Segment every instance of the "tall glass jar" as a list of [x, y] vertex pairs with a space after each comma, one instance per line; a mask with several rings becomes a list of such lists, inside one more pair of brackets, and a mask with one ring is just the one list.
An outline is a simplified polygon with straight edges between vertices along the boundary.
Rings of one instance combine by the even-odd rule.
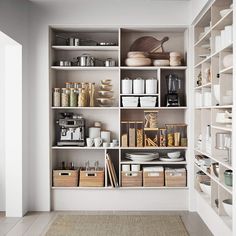
[[80, 107], [86, 107], [87, 105], [87, 98], [86, 93], [84, 89], [80, 88], [79, 90], [78, 105]]
[[60, 88], [54, 88], [53, 97], [53, 106], [56, 107], [60, 107], [61, 105], [61, 100], [60, 102], [61, 99]]
[[63, 107], [69, 107], [69, 102], [70, 90], [66, 88], [62, 88], [61, 101], [62, 108]]
[[70, 107], [77, 107], [78, 103], [78, 94], [77, 89], [73, 88], [71, 88], [70, 91]]
[[121, 121], [121, 146], [124, 147], [128, 147], [128, 141], [129, 127], [129, 123], [126, 121]]
[[137, 147], [143, 147], [143, 122], [141, 121], [137, 121], [136, 124], [136, 141]]

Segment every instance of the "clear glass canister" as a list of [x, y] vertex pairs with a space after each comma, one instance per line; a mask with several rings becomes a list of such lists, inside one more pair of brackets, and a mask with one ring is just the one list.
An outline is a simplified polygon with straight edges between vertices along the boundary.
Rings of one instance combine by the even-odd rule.
[[128, 147], [128, 132], [129, 126], [127, 121], [122, 121], [121, 124], [121, 146], [124, 147]]
[[70, 91], [70, 107], [77, 107], [78, 105], [78, 91], [77, 93], [78, 90], [74, 88], [71, 88]]
[[70, 90], [66, 88], [62, 88], [61, 101], [62, 108], [63, 107], [69, 107], [69, 102]]
[[160, 129], [160, 136], [159, 137], [160, 147], [166, 147], [166, 129], [162, 128], [164, 129]]
[[61, 105], [61, 99], [60, 88], [54, 88], [53, 95], [53, 106], [56, 107], [60, 107]]
[[139, 122], [138, 120], [136, 123], [136, 139], [137, 147], [143, 147], [143, 122], [141, 121]]
[[79, 91], [78, 102], [78, 106], [81, 107], [86, 107], [87, 105], [87, 98], [86, 93], [84, 89], [80, 88]]
[[69, 89], [71, 88], [71, 83], [70, 82], [66, 82], [65, 85], [66, 88]]
[[174, 125], [166, 125], [167, 133], [167, 146], [169, 147], [173, 147], [174, 145]]
[[135, 147], [135, 130], [136, 132], [135, 122], [129, 122], [129, 147]]

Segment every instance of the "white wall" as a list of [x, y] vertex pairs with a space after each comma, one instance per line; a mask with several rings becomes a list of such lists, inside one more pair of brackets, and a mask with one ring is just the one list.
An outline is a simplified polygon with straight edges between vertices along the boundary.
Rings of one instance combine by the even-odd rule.
[[[29, 2], [26, 0], [0, 0], [0, 30], [22, 45], [23, 53], [23, 73], [23, 86], [22, 90], [23, 96], [22, 100], [23, 106], [23, 134], [23, 149], [22, 153], [23, 157], [23, 171], [22, 169], [23, 175], [23, 212], [26, 212], [28, 208], [27, 206], [28, 198], [28, 146], [27, 148], [28, 140], [28, 94], [28, 76], [27, 78], [28, 70], [28, 12]], [[0, 178], [1, 186], [4, 186], [5, 181], [4, 176], [0, 176], [4, 178]], [[0, 158], [0, 166], [4, 166], [3, 158]], [[0, 191], [0, 199], [3, 199], [4, 192]], [[4, 143], [1, 139], [0, 143]], [[3, 107], [0, 107], [1, 112]], [[0, 210], [5, 210], [2, 207]], [[2, 151], [1, 154], [2, 157]]]
[[[30, 46], [29, 51], [30, 71], [29, 75], [30, 97], [30, 135], [29, 139], [30, 149], [30, 209], [35, 210], [46, 211], [50, 209], [50, 201], [49, 158], [49, 139], [48, 135], [49, 125], [49, 100], [48, 63], [48, 25], [63, 24], [86, 25], [90, 26], [99, 25], [117, 25], [121, 26], [134, 25], [154, 25], [188, 25], [190, 17], [188, 9], [189, 9], [188, 3], [184, 1], [172, 2], [173, 1], [133, 0], [129, 1], [113, 0], [94, 1], [80, 0], [74, 1], [68, 0], [66, 4], [59, 0], [53, 3], [42, 2], [31, 4], [30, 11]], [[136, 192], [132, 192], [134, 197]]]
[[189, 7], [190, 7], [190, 12], [191, 16], [190, 20], [191, 19], [190, 23], [192, 23], [195, 18], [197, 17], [204, 7], [205, 5], [212, 1], [213, 0], [191, 0]]

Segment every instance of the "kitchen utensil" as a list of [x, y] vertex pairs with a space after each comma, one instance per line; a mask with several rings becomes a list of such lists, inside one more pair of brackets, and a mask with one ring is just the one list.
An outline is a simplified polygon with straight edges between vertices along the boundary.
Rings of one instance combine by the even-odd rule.
[[102, 142], [102, 139], [99, 137], [95, 138], [94, 139], [94, 143], [95, 147], [97, 147], [101, 146]]
[[119, 143], [117, 139], [113, 139], [112, 141], [114, 145], [114, 146], [118, 146]]
[[116, 61], [115, 60], [111, 58], [106, 58], [108, 59], [104, 60], [104, 66], [107, 67], [112, 67], [116, 66]]
[[75, 37], [71, 37], [67, 38], [59, 35], [56, 35], [57, 38], [60, 38], [65, 40], [67, 45], [70, 46], [79, 46], [80, 44], [80, 39]]
[[118, 44], [114, 42], [100, 42], [96, 45], [101, 46], [115, 46]]
[[123, 80], [122, 78], [122, 93], [125, 94], [132, 94], [132, 86], [133, 88], [132, 84], [133, 84], [132, 80], [127, 77], [126, 76]]
[[79, 65], [83, 67], [86, 67], [95, 66], [95, 61], [94, 57], [93, 57], [89, 54], [82, 54], [82, 56], [78, 57], [77, 58], [79, 62]]
[[212, 173], [214, 173], [214, 174], [218, 179], [219, 175], [219, 163], [213, 163], [211, 164], [212, 168]]
[[151, 52], [164, 52], [163, 48], [163, 44], [170, 39], [167, 37], [165, 37], [161, 40], [159, 40], [151, 36], [144, 36], [139, 38], [134, 41], [130, 48], [130, 51], [134, 51]]
[[224, 55], [223, 62], [223, 66], [226, 68], [233, 66], [233, 54], [229, 54], [225, 56]]
[[131, 167], [131, 171], [140, 171], [140, 165], [138, 164], [132, 164]]
[[232, 9], [225, 9], [220, 11], [220, 16], [223, 17], [227, 15], [231, 10]]
[[94, 144], [94, 139], [90, 138], [86, 138], [86, 142], [88, 147], [92, 147]]
[[109, 144], [111, 139], [111, 132], [109, 131], [101, 131], [101, 137], [104, 143], [105, 142]]
[[134, 161], [141, 162], [151, 161], [155, 159], [158, 159], [159, 158], [159, 154], [157, 153], [145, 153], [139, 152], [141, 153], [130, 153], [132, 154], [126, 153], [126, 158], [130, 159]]
[[151, 64], [151, 59], [149, 58], [128, 58], [125, 60], [125, 64], [128, 66], [136, 67], [143, 66], [150, 66]]
[[226, 170], [224, 173], [224, 181], [226, 185], [232, 187], [233, 185], [233, 171], [231, 170]]
[[107, 142], [103, 142], [103, 147], [109, 147], [109, 143]]
[[173, 107], [180, 106], [180, 99], [178, 94], [178, 90], [180, 90], [181, 86], [181, 81], [178, 77], [178, 76], [174, 74], [170, 74], [166, 76], [166, 82], [168, 93], [166, 97], [166, 106], [169, 107]]
[[172, 159], [167, 157], [162, 157], [161, 156], [160, 161], [169, 162], [178, 162], [186, 160], [182, 157], [176, 159]]
[[167, 156], [172, 159], [176, 159], [179, 158], [181, 153], [178, 151], [174, 152], [171, 152], [167, 153]]
[[96, 138], [101, 136], [101, 127], [90, 127], [89, 130], [89, 138]]
[[206, 194], [210, 196], [211, 196], [211, 182], [209, 181], [204, 181], [199, 183], [200, 185], [201, 190]]
[[222, 204], [225, 211], [227, 215], [231, 217], [232, 219], [232, 199], [226, 199], [222, 201]]
[[156, 66], [170, 66], [170, 61], [166, 59], [161, 59], [163, 60], [157, 59], [159, 60], [153, 60], [153, 65]]
[[144, 80], [141, 78], [135, 78], [137, 79], [133, 80], [133, 93], [136, 94], [144, 94]]
[[63, 61], [59, 61], [59, 66], [64, 67], [62, 66], [66, 67], [70, 67], [71, 65], [71, 61], [65, 61], [61, 60]]
[[157, 79], [151, 78], [150, 79], [146, 79], [146, 84], [145, 88], [146, 90], [146, 94], [156, 94], [157, 92]]
[[110, 144], [110, 147], [115, 147], [115, 145], [112, 141]]

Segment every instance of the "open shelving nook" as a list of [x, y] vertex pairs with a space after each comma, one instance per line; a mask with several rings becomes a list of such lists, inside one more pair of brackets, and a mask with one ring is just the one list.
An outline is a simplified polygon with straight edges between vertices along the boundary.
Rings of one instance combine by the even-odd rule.
[[[194, 78], [195, 82], [193, 90], [195, 93], [195, 133], [194, 137], [195, 147], [195, 157], [202, 156], [207, 164], [201, 165], [195, 158], [195, 176], [194, 178], [196, 191], [199, 198], [199, 202], [206, 202], [208, 207], [207, 210], [212, 216], [212, 221], [218, 221], [221, 226], [211, 225], [209, 218], [206, 222], [218, 235], [234, 235], [235, 228], [233, 227], [235, 220], [235, 215], [231, 216], [226, 212], [223, 202], [227, 199], [233, 199], [232, 212], [235, 207], [234, 182], [232, 186], [226, 185], [224, 174], [226, 170], [233, 173], [233, 179], [235, 179], [235, 160], [234, 156], [235, 148], [233, 144], [235, 143], [235, 135], [233, 131], [235, 130], [235, 108], [234, 99], [235, 85], [233, 67], [233, 60], [230, 65], [225, 65], [225, 59], [227, 55], [233, 55], [234, 51], [233, 34], [233, 29], [226, 33], [226, 28], [230, 28], [233, 24], [233, 0], [228, 0], [224, 1], [216, 0], [211, 3], [194, 26]], [[217, 137], [221, 133], [230, 137], [231, 142], [228, 146], [231, 151], [231, 155], [227, 152], [226, 144], [223, 145], [225, 150], [220, 149]], [[202, 175], [210, 181], [209, 194], [203, 192], [199, 185], [201, 181]], [[220, 114], [225, 114], [225, 112], [231, 114], [230, 122], [219, 118]], [[224, 99], [229, 92], [231, 97], [230, 102]], [[207, 219], [203, 211], [200, 210], [202, 218]], [[228, 10], [223, 16], [221, 11], [228, 8]], [[232, 157], [232, 162], [229, 161], [228, 156]], [[214, 168], [217, 166], [218, 173]], [[199, 205], [199, 208], [204, 205]]]
[[[187, 58], [189, 33], [188, 28], [177, 28], [173, 27], [161, 28], [136, 27], [132, 28], [127, 27], [121, 28], [98, 27], [94, 28], [85, 27], [49, 26], [49, 33], [50, 37], [49, 44], [50, 66], [49, 70], [50, 122], [50, 144], [51, 148], [50, 155], [50, 172], [52, 177], [52, 170], [58, 167], [62, 161], [70, 162], [72, 161], [79, 167], [83, 166], [88, 159], [92, 165], [97, 160], [99, 160], [99, 165], [105, 168], [105, 180], [104, 187], [53, 187], [51, 178], [52, 209], [68, 209], [68, 206], [63, 206], [59, 199], [63, 200], [62, 196], [69, 194], [73, 195], [78, 190], [115, 190], [114, 193], [118, 190], [166, 190], [163, 196], [168, 194], [168, 198], [172, 198], [169, 191], [175, 191], [183, 201], [182, 205], [187, 209], [188, 185], [189, 146], [163, 147], [123, 147], [120, 145], [117, 147], [70, 147], [66, 146], [58, 147], [56, 144], [57, 136], [56, 132], [57, 128], [56, 122], [61, 112], [71, 112], [82, 115], [86, 122], [86, 129], [91, 126], [96, 121], [102, 122], [103, 128], [111, 131], [113, 139], [118, 139], [121, 145], [121, 121], [125, 120], [132, 121], [136, 119], [144, 121], [143, 110], [153, 110], [158, 111], [159, 117], [159, 127], [161, 128], [168, 124], [185, 123], [187, 126], [187, 137], [191, 128], [189, 123], [188, 98], [189, 94], [188, 71]], [[178, 162], [164, 162], [160, 161], [144, 162], [137, 163], [144, 166], [184, 167], [187, 171], [187, 183], [185, 187], [121, 187], [121, 172], [123, 164], [137, 164], [124, 158], [126, 152], [157, 152], [163, 155], [170, 151], [174, 151], [179, 150], [184, 157], [184, 161]], [[53, 88], [64, 88], [66, 82], [94, 82], [98, 88], [99, 82], [103, 79], [111, 79], [114, 92], [114, 102], [112, 107], [99, 107], [97, 103], [94, 107], [53, 107], [52, 94]], [[164, 45], [164, 49], [168, 52], [175, 51], [181, 52], [184, 58], [184, 65], [175, 67], [166, 66], [160, 67], [151, 66], [143, 67], [127, 67], [124, 61], [129, 50], [131, 43], [136, 39], [144, 35], [155, 36], [158, 40], [168, 35], [169, 39]], [[147, 96], [155, 96], [159, 98], [156, 106], [151, 108], [139, 107], [122, 107], [122, 96], [131, 96], [131, 94], [122, 94], [121, 87], [121, 82], [125, 77], [134, 78], [141, 77], [145, 79], [151, 77], [157, 79], [158, 83], [157, 94], [150, 94]], [[101, 66], [87, 67], [74, 66], [68, 67], [55, 66], [55, 62], [61, 60], [70, 60], [82, 55], [84, 53], [88, 53], [103, 60], [107, 58], [115, 58], [116, 62], [116, 67], [105, 67]], [[180, 107], [166, 107], [165, 96], [167, 92], [165, 77], [172, 73], [176, 74], [181, 79], [182, 95]], [[80, 37], [87, 38], [98, 41], [109, 41], [116, 42], [116, 46], [66, 46], [65, 41], [56, 37], [57, 34], [63, 34], [68, 37], [75, 32], [78, 32]], [[104, 158], [108, 152], [114, 165], [120, 187], [116, 188], [111, 188]], [[138, 94], [135, 96], [145, 96], [148, 94]], [[174, 194], [173, 201], [176, 201]]]

